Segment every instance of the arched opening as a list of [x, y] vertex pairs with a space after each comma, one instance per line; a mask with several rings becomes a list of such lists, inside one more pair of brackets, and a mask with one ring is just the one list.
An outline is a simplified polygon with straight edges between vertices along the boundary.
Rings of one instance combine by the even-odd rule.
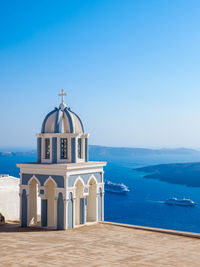
[[84, 208], [84, 204], [83, 191], [83, 187], [84, 187], [82, 182], [80, 181], [82, 180], [78, 180], [75, 185], [76, 189], [76, 193], [75, 206], [75, 225], [83, 224]]
[[29, 184], [29, 195], [28, 212], [28, 225], [31, 226], [41, 226], [41, 199], [39, 196], [39, 186], [38, 182], [34, 177]]
[[55, 185], [53, 181], [52, 180], [48, 180], [46, 184], [45, 183], [46, 191], [47, 207], [47, 227], [55, 227]]
[[97, 221], [97, 184], [95, 179], [93, 177], [89, 182], [89, 194], [87, 198], [87, 222], [93, 222]]

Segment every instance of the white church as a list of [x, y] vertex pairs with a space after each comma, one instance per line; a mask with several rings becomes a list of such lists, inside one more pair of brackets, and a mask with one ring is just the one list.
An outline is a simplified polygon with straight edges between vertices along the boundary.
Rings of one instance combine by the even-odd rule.
[[107, 164], [104, 162], [94, 162], [88, 160], [88, 134], [85, 134], [81, 119], [65, 105], [64, 100], [65, 93], [63, 89], [61, 94], [58, 95], [62, 97], [62, 102], [58, 108], [56, 108], [47, 114], [42, 124], [41, 133], [37, 134], [37, 162], [33, 163], [21, 163], [16, 165], [20, 168], [20, 223], [22, 227], [37, 226], [59, 230], [72, 228], [93, 222], [99, 222], [104, 220], [104, 174], [103, 167]]

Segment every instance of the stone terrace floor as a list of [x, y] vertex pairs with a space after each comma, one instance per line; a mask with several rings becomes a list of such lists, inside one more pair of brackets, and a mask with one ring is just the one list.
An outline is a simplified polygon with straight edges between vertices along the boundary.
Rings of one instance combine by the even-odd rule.
[[129, 228], [106, 224], [97, 224], [89, 226], [85, 226], [65, 231], [45, 231], [38, 229], [30, 229], [21, 228], [15, 224], [7, 224], [0, 226], [0, 266], [137, 266], [141, 267], [146, 266], [160, 267], [171, 266], [200, 266], [200, 239], [162, 233]]

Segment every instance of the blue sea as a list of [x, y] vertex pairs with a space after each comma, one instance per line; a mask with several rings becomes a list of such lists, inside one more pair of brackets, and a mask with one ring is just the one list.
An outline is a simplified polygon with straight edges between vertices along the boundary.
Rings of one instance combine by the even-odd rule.
[[[188, 207], [168, 206], [163, 203], [168, 197], [190, 198], [197, 203], [200, 204], [200, 188], [191, 188], [183, 185], [167, 184], [169, 183], [151, 179], [142, 178], [146, 174], [133, 170], [134, 168], [163, 163], [182, 162], [188, 161], [188, 159], [182, 158], [174, 158], [158, 157], [156, 158], [142, 157], [127, 159], [107, 159], [108, 164], [105, 168], [105, 180], [110, 180], [114, 182], [120, 183], [122, 182], [129, 187], [130, 191], [127, 195], [122, 195], [105, 192], [105, 220], [110, 221], [138, 225], [185, 231], [200, 233], [200, 205], [193, 207]], [[19, 170], [16, 166], [16, 162], [31, 162], [36, 161], [35, 155], [29, 156], [6, 156], [0, 157], [0, 173], [8, 174], [19, 177]], [[100, 160], [98, 157], [94, 160]], [[190, 159], [191, 162], [196, 160]]]

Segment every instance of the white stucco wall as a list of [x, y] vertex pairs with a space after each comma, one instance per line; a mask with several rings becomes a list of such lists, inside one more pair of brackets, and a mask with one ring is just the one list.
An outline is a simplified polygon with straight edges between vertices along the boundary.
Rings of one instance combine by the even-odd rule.
[[[20, 179], [12, 176], [2, 176], [0, 173], [0, 212], [5, 218], [5, 220], [15, 220], [19, 221], [20, 213], [20, 204], [19, 189]], [[37, 214], [41, 215], [41, 200], [38, 196], [38, 193], [37, 195]]]
[[19, 210], [20, 204], [19, 191], [19, 187], [20, 179], [15, 177], [9, 176], [1, 177], [0, 175], [0, 213], [4, 216], [6, 220], [19, 220]]

